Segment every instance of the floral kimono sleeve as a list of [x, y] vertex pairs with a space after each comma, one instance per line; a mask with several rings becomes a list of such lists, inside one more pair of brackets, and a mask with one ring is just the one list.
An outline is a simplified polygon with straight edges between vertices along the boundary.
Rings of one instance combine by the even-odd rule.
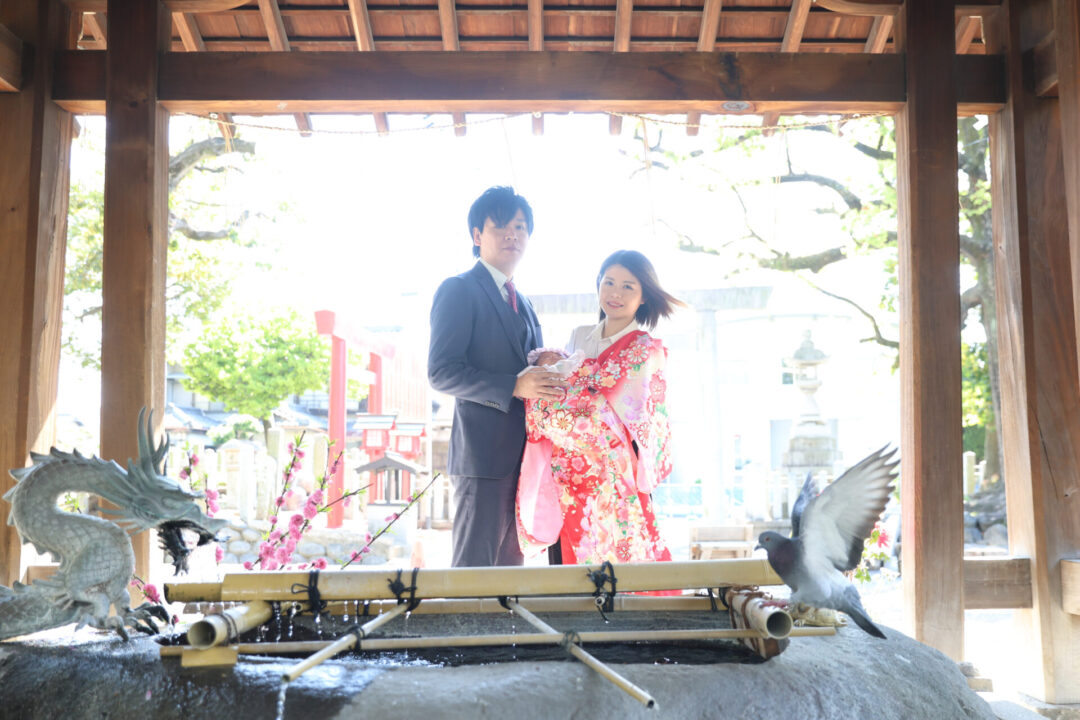
[[604, 391], [610, 405], [629, 432], [638, 449], [638, 466], [637, 483], [639, 491], [649, 493], [671, 473], [671, 464], [669, 452], [670, 428], [666, 405], [666, 383], [664, 372], [666, 361], [666, 350], [660, 341], [640, 332], [619, 352], [611, 354], [606, 360], [612, 374], [617, 373], [617, 381]]

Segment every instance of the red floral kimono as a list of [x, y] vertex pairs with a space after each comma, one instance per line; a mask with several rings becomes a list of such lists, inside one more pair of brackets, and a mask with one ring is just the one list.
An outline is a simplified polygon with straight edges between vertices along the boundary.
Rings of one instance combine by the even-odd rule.
[[564, 564], [589, 564], [670, 560], [670, 553], [660, 539], [648, 494], [671, 472], [668, 444], [670, 433], [665, 404], [664, 366], [667, 354], [660, 341], [639, 330], [626, 335], [594, 359], [586, 359], [580, 368], [568, 377], [565, 397], [558, 401], [531, 400], [526, 403], [527, 444], [519, 486], [517, 513], [519, 540], [524, 553], [532, 554], [560, 539]]

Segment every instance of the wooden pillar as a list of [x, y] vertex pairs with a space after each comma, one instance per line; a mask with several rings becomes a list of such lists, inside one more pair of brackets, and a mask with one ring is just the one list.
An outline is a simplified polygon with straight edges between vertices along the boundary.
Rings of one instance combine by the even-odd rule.
[[902, 402], [902, 558], [904, 597], [910, 634], [959, 661], [963, 652], [963, 543], [958, 189], [956, 76], [954, 66], [954, 2], [947, 0], [908, 0], [897, 22], [897, 35], [906, 51], [907, 103], [897, 117], [897, 169], [899, 188], [900, 367]]
[[[996, 18], [986, 23], [988, 50], [1005, 55], [1008, 75], [1006, 107], [991, 117], [990, 142], [995, 255], [998, 283], [999, 343], [1005, 474], [1010, 552], [1031, 559], [1032, 608], [1014, 611], [1025, 641], [1012, 649], [1022, 690], [1046, 702], [1080, 703], [1080, 666], [1076, 661], [1076, 648], [1080, 647], [1080, 616], [1070, 615], [1062, 607], [1061, 559], [1079, 556], [1080, 536], [1080, 384], [1078, 380], [1066, 184], [1062, 128], [1065, 111], [1055, 98], [1037, 98], [1024, 67], [1024, 52], [1034, 47], [1049, 31], [1052, 14], [1049, 0], [1019, 3], [1005, 0]], [[1065, 145], [1075, 147], [1075, 138]]]
[[[1080, 287], [1080, 11], [1075, 0], [1053, 0], [1053, 19], [1059, 102], [1063, 147], [1064, 174], [1072, 266], [1073, 287]], [[1074, 317], [1080, 320], [1080, 293], [1074, 293]], [[1080, 340], [1080, 328], [1075, 334]], [[1080, 358], [1080, 344], [1076, 350]]]
[[[54, 409], [57, 391], [69, 180], [69, 161], [73, 122], [71, 115], [58, 109], [51, 101], [52, 50], [64, 48], [68, 14], [58, 1], [8, 0], [0, 4], [0, 24], [24, 42], [22, 91], [0, 94], [0, 259], [0, 379], [0, 495], [14, 484], [7, 470], [27, 465], [30, 450], [46, 452], [55, 439]], [[20, 543], [15, 529], [5, 523], [10, 506], [0, 501], [0, 584], [10, 586], [20, 572]]]
[[[165, 406], [165, 292], [167, 233], [167, 114], [157, 101], [158, 50], [167, 46], [167, 15], [157, 0], [108, 0], [108, 14], [111, 38], [106, 55], [106, 134], [104, 212], [102, 352], [101, 456], [126, 466], [128, 457], [137, 457], [136, 430], [139, 410], [144, 406], [155, 411], [155, 426], [159, 428]], [[150, 539], [146, 533], [133, 537], [137, 574], [146, 579], [149, 566]]]

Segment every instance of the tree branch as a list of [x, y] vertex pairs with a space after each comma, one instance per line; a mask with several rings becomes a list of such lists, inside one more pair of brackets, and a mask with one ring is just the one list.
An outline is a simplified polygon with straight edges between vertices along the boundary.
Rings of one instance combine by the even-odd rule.
[[834, 179], [819, 175], [807, 173], [790, 173], [779, 178], [781, 183], [794, 182], [811, 182], [833, 190], [839, 195], [850, 209], [858, 211], [862, 209], [862, 200], [842, 183]]
[[758, 259], [759, 266], [769, 269], [784, 271], [809, 270], [816, 274], [825, 267], [833, 263], [847, 259], [845, 252], [842, 248], [836, 247], [814, 254], [802, 256], [793, 256], [789, 253], [779, 253], [773, 250], [775, 257]]
[[850, 299], [825, 290], [804, 278], [807, 283], [816, 290], [828, 296], [840, 301], [847, 303], [853, 307], [871, 322], [874, 333], [873, 337], [865, 338], [861, 342], [875, 342], [880, 345], [896, 350], [899, 350], [899, 342], [895, 340], [890, 340], [882, 335], [879, 324], [874, 316], [854, 301]]
[[[850, 143], [852, 147], [872, 159], [881, 161], [886, 160], [894, 160], [896, 155], [892, 152], [880, 149], [880, 147], [873, 147], [865, 144], [859, 141], [854, 141]], [[804, 129], [810, 130], [826, 132], [830, 134], [836, 134], [832, 129], [826, 126], [810, 126]]]
[[190, 239], [200, 241], [205, 241], [221, 239], [228, 237], [231, 232], [243, 224], [249, 218], [250, 212], [245, 210], [239, 217], [223, 229], [213, 230], [208, 231], [204, 230], [198, 230], [192, 227], [185, 218], [173, 216], [171, 230], [179, 233]]
[[982, 294], [978, 285], [970, 288], [963, 293], [961, 297], [961, 316], [962, 320], [966, 317], [969, 311], [974, 308], [982, 305]]
[[169, 165], [169, 191], [174, 190], [183, 179], [204, 159], [210, 157], [216, 157], [234, 152], [253, 154], [255, 150], [255, 143], [239, 139], [233, 139], [227, 142], [224, 138], [217, 136], [194, 143], [170, 158]]
[[961, 234], [959, 238], [960, 253], [973, 262], [980, 261], [988, 256], [992, 249], [992, 245], [990, 241], [983, 240], [967, 235]]

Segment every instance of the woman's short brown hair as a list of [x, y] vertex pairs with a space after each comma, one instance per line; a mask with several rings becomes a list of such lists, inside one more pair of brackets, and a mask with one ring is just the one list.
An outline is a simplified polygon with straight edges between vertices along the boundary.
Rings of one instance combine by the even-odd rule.
[[[642, 290], [642, 303], [636, 312], [635, 318], [640, 325], [650, 330], [654, 328], [661, 317], [669, 317], [677, 307], [685, 307], [685, 303], [664, 290], [659, 283], [655, 269], [651, 263], [642, 253], [632, 250], [621, 250], [615, 252], [603, 261], [597, 277], [597, 291], [607, 270], [614, 265], [621, 265], [638, 279]], [[599, 315], [600, 321], [606, 317], [604, 311], [600, 308]]]

